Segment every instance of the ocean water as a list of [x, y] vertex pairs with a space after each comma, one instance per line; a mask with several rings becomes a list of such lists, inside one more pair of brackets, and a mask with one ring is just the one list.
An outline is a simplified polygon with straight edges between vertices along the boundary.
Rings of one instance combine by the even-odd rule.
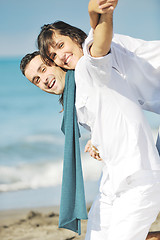
[[[22, 207], [43, 205], [59, 205], [60, 200], [60, 196], [62, 176], [63, 158], [64, 136], [60, 129], [62, 119], [61, 106], [58, 101], [59, 97], [54, 95], [48, 94], [42, 91], [29, 82], [21, 73], [19, 69], [20, 59], [0, 59], [0, 80], [1, 84], [0, 91], [0, 173], [0, 209], [4, 209]], [[89, 138], [89, 134], [81, 128], [82, 136], [80, 142], [81, 144], [83, 165], [84, 169], [84, 179], [92, 184], [97, 181], [100, 175], [101, 164], [98, 163], [90, 158], [88, 154], [84, 154], [84, 146]], [[94, 186], [91, 194], [91, 186], [90, 184], [88, 195], [88, 201], [95, 190]]]
[[[63, 159], [64, 137], [60, 129], [62, 119], [61, 106], [58, 102], [58, 96], [51, 95], [44, 92], [29, 82], [21, 73], [19, 69], [20, 59], [0, 59], [0, 80], [1, 84], [0, 89], [0, 210], [5, 209], [39, 206], [59, 205], [60, 199]], [[89, 138], [89, 134], [81, 128], [81, 132], [82, 136], [80, 140], [81, 146], [83, 168], [87, 202], [92, 201], [97, 191], [98, 185], [98, 181], [101, 171], [101, 163], [90, 158], [88, 154], [84, 153], [84, 146]], [[155, 140], [160, 122], [160, 115], [145, 113], [152, 128]]]

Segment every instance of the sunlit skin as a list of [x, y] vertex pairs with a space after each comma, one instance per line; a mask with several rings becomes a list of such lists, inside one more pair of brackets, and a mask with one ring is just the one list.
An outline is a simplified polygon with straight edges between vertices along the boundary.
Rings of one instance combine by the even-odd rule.
[[41, 59], [40, 55], [38, 55], [31, 60], [26, 67], [25, 74], [25, 75], [28, 79], [31, 82], [42, 90], [48, 93], [54, 94], [58, 95], [63, 93], [65, 85], [65, 76], [66, 72], [65, 72], [59, 67], [53, 65], [52, 67], [45, 65]]
[[100, 161], [102, 160], [99, 154], [99, 153], [98, 149], [94, 146], [92, 145], [91, 140], [88, 140], [88, 141], [85, 147], [85, 152], [89, 152], [90, 156]]
[[[49, 58], [53, 60], [57, 65], [66, 69], [75, 69], [76, 65], [79, 60], [83, 55], [83, 51], [81, 47], [81, 46], [78, 45], [76, 41], [73, 41], [70, 37], [62, 35], [59, 34], [58, 31], [54, 30], [52, 37], [54, 44], [48, 48], [49, 56]], [[95, 1], [91, 1], [91, 5], [94, 10], [94, 14], [96, 14], [96, 20], [92, 19], [94, 23], [92, 24], [96, 25], [99, 14], [100, 13], [113, 12], [113, 11], [116, 6], [118, 1], [113, 0], [107, 1], [98, 0], [95, 5]]]
[[57, 65], [66, 69], [75, 69], [76, 65], [78, 61], [83, 55], [83, 51], [79, 45], [77, 43], [67, 36], [60, 35], [56, 31], [52, 36], [54, 43], [54, 45], [49, 47], [50, 58], [54, 61]]

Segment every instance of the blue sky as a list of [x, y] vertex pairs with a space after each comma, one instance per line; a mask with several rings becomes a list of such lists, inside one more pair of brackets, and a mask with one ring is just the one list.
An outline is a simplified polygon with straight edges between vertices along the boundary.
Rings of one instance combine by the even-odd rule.
[[[88, 4], [88, 0], [78, 0], [80, 1], [72, 0], [33, 0], [0, 0], [0, 57], [4, 57], [15, 56], [20, 57], [27, 53], [36, 50], [36, 38], [40, 31], [40, 27], [44, 24], [53, 22], [56, 20], [62, 20], [81, 28], [88, 34], [90, 28], [88, 12], [87, 8]], [[114, 21], [114, 31], [116, 32], [150, 40], [156, 39], [160, 39], [160, 30], [159, 28], [160, 18], [159, 14], [160, 10], [160, 0], [119, 0], [118, 6], [115, 12]]]

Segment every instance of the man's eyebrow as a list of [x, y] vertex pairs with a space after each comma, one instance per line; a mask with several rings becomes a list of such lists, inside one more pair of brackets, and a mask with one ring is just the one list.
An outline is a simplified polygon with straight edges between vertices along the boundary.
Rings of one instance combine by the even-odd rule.
[[34, 83], [34, 82], [36, 78], [36, 76], [33, 77], [31, 82]]
[[38, 73], [44, 64], [43, 63], [38, 67], [37, 71]]

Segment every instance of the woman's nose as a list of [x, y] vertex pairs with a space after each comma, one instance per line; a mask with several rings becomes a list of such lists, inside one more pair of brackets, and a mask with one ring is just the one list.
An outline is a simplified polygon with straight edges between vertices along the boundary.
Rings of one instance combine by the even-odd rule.
[[63, 53], [60, 49], [60, 52], [59, 50], [57, 54], [59, 58], [61, 61], [64, 61], [65, 57], [64, 51]]

